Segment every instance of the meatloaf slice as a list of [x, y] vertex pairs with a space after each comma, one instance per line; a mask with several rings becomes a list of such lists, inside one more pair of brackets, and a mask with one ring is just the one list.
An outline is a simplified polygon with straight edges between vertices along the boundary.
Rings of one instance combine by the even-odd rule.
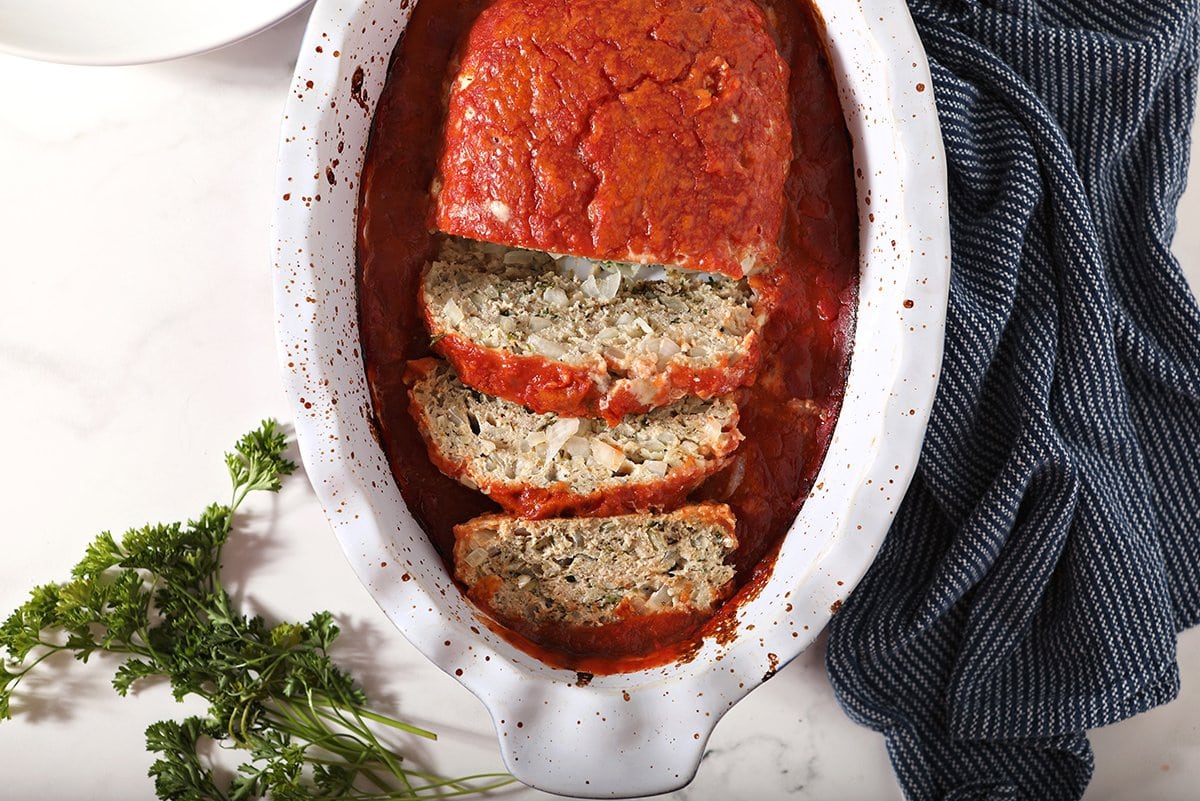
[[690, 491], [727, 462], [742, 439], [737, 427], [739, 409], [729, 397], [707, 401], [691, 398], [646, 414], [629, 416], [611, 427], [597, 420], [534, 413], [518, 404], [482, 394], [463, 385], [444, 362], [425, 358], [409, 363], [410, 410], [427, 445], [431, 460], [445, 474], [488, 495], [508, 511], [530, 519], [572, 514], [601, 515], [665, 509], [682, 503]]
[[753, 293], [746, 281], [659, 268], [651, 272], [656, 280], [637, 280], [633, 266], [566, 258], [557, 261], [547, 254], [449, 238], [423, 274], [419, 301], [436, 350], [450, 361], [464, 384], [542, 412], [602, 418], [615, 425], [625, 415], [645, 412], [691, 395], [706, 399], [723, 395], [753, 381], [761, 350]]
[[455, 527], [454, 565], [456, 577], [467, 587], [468, 596], [488, 612], [517, 629], [536, 630], [547, 625], [606, 626], [632, 617], [684, 612], [707, 615], [730, 593], [735, 570], [724, 562], [737, 545], [734, 514], [724, 504], [698, 504], [664, 514], [638, 514], [613, 517], [528, 520], [502, 515], [483, 516]]
[[433, 225], [444, 232], [490, 242], [604, 260], [663, 264], [742, 277], [759, 265], [775, 264], [784, 208], [783, 186], [791, 155], [791, 128], [787, 115], [789, 70], [778, 52], [762, 10], [754, 0], [498, 0], [481, 13], [460, 46], [459, 67], [450, 84], [444, 140], [433, 186]]

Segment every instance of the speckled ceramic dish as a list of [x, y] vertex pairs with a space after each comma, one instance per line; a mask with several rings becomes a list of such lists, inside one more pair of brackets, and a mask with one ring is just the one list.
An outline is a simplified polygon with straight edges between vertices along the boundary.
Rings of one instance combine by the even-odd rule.
[[[551, 668], [513, 647], [480, 625], [402, 500], [371, 430], [369, 398], [358, 343], [354, 273], [355, 221], [358, 181], [375, 102], [381, 93], [390, 54], [407, 21], [410, 2], [318, 0], [302, 47], [283, 126], [275, 224], [275, 285], [279, 349], [305, 467], [348, 559], [386, 613], [413, 644], [480, 698], [491, 712], [508, 767], [522, 781], [545, 790], [575, 796], [618, 797], [663, 793], [683, 785], [695, 774], [709, 734], [725, 711], [809, 645], [867, 568], [881, 542], [915, 468], [940, 366], [949, 263], [949, 241], [942, 148], [926, 61], [904, 4], [889, 0], [819, 0], [860, 177], [862, 259], [860, 305], [844, 407], [816, 485], [783, 544], [774, 571], [760, 593], [737, 610], [737, 635], [729, 642], [706, 641], [693, 660], [639, 672], [597, 677], [584, 685], [575, 673]], [[327, 168], [337, 160], [337, 181], [328, 181]]]

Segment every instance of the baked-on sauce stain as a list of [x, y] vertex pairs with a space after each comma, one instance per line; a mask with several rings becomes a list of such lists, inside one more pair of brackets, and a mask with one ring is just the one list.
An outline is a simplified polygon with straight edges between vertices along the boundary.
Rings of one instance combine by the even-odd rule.
[[[735, 462], [701, 486], [692, 497], [724, 500], [738, 517], [737, 595], [706, 622], [686, 615], [608, 627], [574, 647], [591, 651], [588, 656], [502, 632], [507, 638], [548, 663], [596, 674], [641, 669], [690, 657], [705, 635], [726, 641], [736, 635], [735, 608], [740, 601], [755, 594], [768, 577], [776, 549], [811, 488], [840, 409], [849, 362], [858, 287], [857, 211], [850, 144], [815, 14], [803, 2], [760, 0], [778, 39], [780, 53], [790, 66], [789, 101], [794, 157], [784, 186], [787, 202], [778, 268], [753, 282], [771, 318], [764, 332], [764, 362], [755, 385], [740, 394], [742, 442]], [[455, 44], [488, 0], [422, 0], [415, 8], [405, 34], [392, 56], [388, 79], [376, 111], [362, 182], [357, 250], [359, 312], [364, 360], [379, 438], [407, 504], [447, 563], [453, 546], [452, 526], [498, 508], [483, 496], [442, 475], [430, 462], [410, 414], [403, 376], [407, 360], [431, 354], [416, 302], [420, 270], [437, 249], [428, 227], [429, 193], [441, 138], [446, 80]]]
[[[353, 100], [365, 110], [369, 110], [369, 106], [367, 102], [365, 94], [363, 93], [364, 73], [364, 68], [359, 64], [355, 69], [351, 77], [351, 96]], [[339, 54], [335, 51], [335, 56]]]

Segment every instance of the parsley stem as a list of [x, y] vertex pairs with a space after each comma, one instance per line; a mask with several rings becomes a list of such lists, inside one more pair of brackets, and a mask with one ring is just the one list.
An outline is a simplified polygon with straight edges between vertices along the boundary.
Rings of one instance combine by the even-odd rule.
[[400, 759], [394, 756], [388, 749], [383, 746], [358, 714], [357, 707], [349, 707], [361, 725], [358, 730], [362, 733], [365, 739], [378, 753], [381, 759], [394, 776], [403, 776], [407, 774], [400, 765]]
[[[300, 798], [322, 801], [417, 801], [483, 792], [513, 780], [499, 773], [448, 779], [410, 768], [403, 756], [383, 741], [388, 730], [436, 740], [432, 732], [367, 709], [365, 692], [329, 658], [329, 647], [340, 633], [331, 614], [319, 611], [306, 622], [269, 625], [260, 617], [238, 613], [221, 580], [222, 549], [234, 529], [233, 516], [251, 492], [279, 490], [281, 478], [296, 469], [283, 455], [288, 443], [272, 421], [244, 436], [224, 459], [233, 485], [228, 505], [210, 504], [196, 520], [131, 528], [119, 542], [107, 531], [96, 537], [66, 583], [35, 586], [28, 601], [0, 624], [0, 720], [10, 717], [12, 692], [28, 674], [56, 653], [66, 650], [85, 663], [96, 652], [127, 656], [113, 677], [113, 687], [123, 696], [137, 681], [166, 678], [177, 700], [196, 695], [208, 704], [207, 715], [155, 722], [146, 731], [146, 748], [159, 756], [149, 770], [159, 799], [206, 801]], [[231, 780], [219, 783], [199, 743], [210, 739], [251, 754]]]
[[360, 707], [355, 707], [356, 714], [371, 721], [427, 739], [436, 741], [439, 736], [435, 733], [391, 718]]
[[[351, 732], [334, 732], [327, 727], [318, 716], [303, 714], [308, 711], [303, 704], [297, 704], [276, 700], [275, 705], [285, 715], [284, 719], [275, 721], [276, 727], [315, 745], [324, 750], [348, 760], [365, 753], [362, 740]], [[380, 761], [379, 755], [375, 754], [372, 761]]]

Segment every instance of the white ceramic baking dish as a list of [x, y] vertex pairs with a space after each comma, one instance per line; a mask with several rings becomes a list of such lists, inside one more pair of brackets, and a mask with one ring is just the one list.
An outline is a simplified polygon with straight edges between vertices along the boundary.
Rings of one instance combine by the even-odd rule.
[[[737, 610], [737, 636], [722, 644], [708, 640], [692, 661], [628, 674], [599, 676], [582, 686], [576, 673], [546, 666], [480, 626], [400, 496], [370, 426], [370, 401], [359, 351], [355, 290], [355, 217], [362, 163], [375, 103], [382, 91], [389, 56], [407, 22], [411, 4], [372, 0], [318, 0], [302, 46], [283, 123], [274, 232], [276, 319], [279, 348], [305, 468], [347, 558], [385, 612], [415, 646], [482, 700], [492, 715], [507, 766], [520, 780], [544, 790], [573, 796], [622, 797], [663, 793], [686, 784], [696, 771], [710, 733], [725, 711], [810, 644], [868, 567], [888, 528], [915, 467], [939, 372], [949, 265], [949, 243], [943, 153], [926, 59], [904, 4], [893, 0], [818, 0], [860, 175], [861, 292], [845, 403], [816, 485], [781, 548], [775, 568], [760, 593]], [[326, 166], [339, 161], [337, 183], [326, 180]]]

